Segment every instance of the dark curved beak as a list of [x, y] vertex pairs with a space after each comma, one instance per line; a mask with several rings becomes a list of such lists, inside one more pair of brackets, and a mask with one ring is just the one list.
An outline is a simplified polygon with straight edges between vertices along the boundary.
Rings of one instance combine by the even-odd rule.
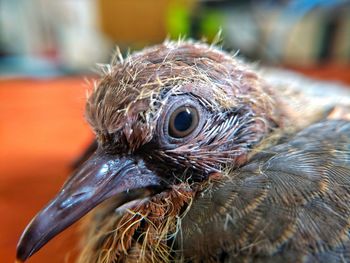
[[102, 152], [97, 152], [90, 157], [74, 175], [70, 177], [56, 197], [42, 210], [35, 216], [23, 232], [17, 247], [17, 259], [24, 261], [30, 257], [55, 236], [75, 222], [96, 206], [105, 200], [112, 197], [116, 208], [127, 202], [156, 194], [167, 188], [161, 178], [157, 176], [147, 168], [142, 160], [136, 160], [131, 157], [110, 155]]

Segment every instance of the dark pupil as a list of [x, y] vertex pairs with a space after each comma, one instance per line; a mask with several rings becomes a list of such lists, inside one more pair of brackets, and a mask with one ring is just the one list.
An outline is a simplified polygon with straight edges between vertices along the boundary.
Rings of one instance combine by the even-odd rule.
[[191, 112], [185, 110], [180, 112], [176, 115], [174, 122], [174, 126], [177, 131], [181, 131], [182, 132], [188, 130], [191, 126], [193, 118]]

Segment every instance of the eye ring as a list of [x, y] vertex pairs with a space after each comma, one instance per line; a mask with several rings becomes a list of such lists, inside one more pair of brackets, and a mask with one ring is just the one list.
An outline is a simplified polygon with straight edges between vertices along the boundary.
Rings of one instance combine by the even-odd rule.
[[[162, 113], [157, 120], [156, 133], [153, 139], [164, 149], [173, 149], [193, 139], [199, 134], [207, 120], [208, 113], [205, 107], [198, 101], [194, 97], [187, 94], [177, 95], [170, 98], [164, 106]], [[182, 133], [181, 135], [177, 135], [170, 131], [172, 129], [169, 124], [172, 114], [174, 119], [177, 114], [175, 113], [184, 109], [184, 108], [188, 108], [194, 112], [194, 119], [193, 126], [187, 130], [186, 128], [187, 133]]]
[[174, 110], [171, 114], [169, 119], [168, 126], [168, 132], [171, 137], [176, 138], [178, 139], [183, 138], [189, 135], [198, 127], [199, 123], [199, 114], [196, 108], [192, 106], [188, 105], [182, 105]]

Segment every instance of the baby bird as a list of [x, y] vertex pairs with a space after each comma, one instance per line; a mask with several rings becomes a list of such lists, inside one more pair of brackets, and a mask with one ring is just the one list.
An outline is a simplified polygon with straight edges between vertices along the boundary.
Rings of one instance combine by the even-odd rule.
[[[92, 210], [86, 217], [84, 242], [78, 262], [338, 262], [350, 262], [350, 124], [348, 120], [349, 92], [343, 91], [337, 92], [284, 72], [263, 72], [214, 46], [190, 41], [168, 42], [133, 53], [124, 59], [118, 52], [114, 62], [104, 68], [104, 74], [87, 100], [85, 116], [96, 135], [96, 150], [67, 181], [56, 197], [31, 221], [20, 239], [16, 257], [24, 262], [56, 235]], [[343, 98], [342, 114], [338, 109]]]

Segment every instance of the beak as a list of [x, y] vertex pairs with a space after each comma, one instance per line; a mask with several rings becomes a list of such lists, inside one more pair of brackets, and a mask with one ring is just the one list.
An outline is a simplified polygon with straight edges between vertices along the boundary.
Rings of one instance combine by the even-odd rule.
[[132, 157], [111, 155], [101, 152], [97, 152], [90, 157], [74, 175], [70, 177], [56, 197], [42, 210], [35, 216], [23, 232], [17, 247], [17, 259], [24, 261], [30, 257], [55, 236], [71, 225], [86, 214], [92, 209], [105, 200], [112, 197], [115, 202], [116, 208], [127, 202], [153, 195], [160, 192], [166, 188], [161, 178], [157, 176], [147, 168], [142, 160], [136, 160]]

